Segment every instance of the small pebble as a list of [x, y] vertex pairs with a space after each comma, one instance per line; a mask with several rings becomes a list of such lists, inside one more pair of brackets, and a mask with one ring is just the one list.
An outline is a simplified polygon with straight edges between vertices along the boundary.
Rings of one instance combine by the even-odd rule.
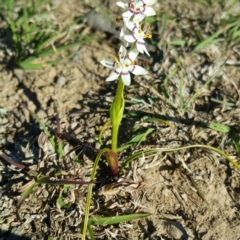
[[57, 77], [57, 78], [56, 82], [58, 86], [63, 87], [65, 84], [67, 80], [64, 76], [61, 76]]

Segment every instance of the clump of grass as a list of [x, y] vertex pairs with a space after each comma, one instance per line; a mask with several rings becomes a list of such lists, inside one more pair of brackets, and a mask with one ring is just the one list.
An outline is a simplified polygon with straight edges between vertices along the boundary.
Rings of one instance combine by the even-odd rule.
[[[0, 9], [0, 15], [6, 23], [6, 28], [10, 31], [13, 44], [13, 52], [11, 62], [10, 60], [11, 67], [17, 67], [27, 69], [39, 69], [62, 61], [71, 56], [70, 54], [64, 58], [58, 54], [62, 52], [70, 49], [75, 46], [79, 46], [92, 40], [92, 37], [82, 36], [78, 36], [73, 32], [76, 25], [76, 21], [62, 28], [54, 22], [54, 20], [51, 16], [51, 14], [43, 7], [50, 2], [49, 0], [27, 1], [20, 2], [16, 0], [10, 0], [8, 1], [4, 1]], [[55, 54], [55, 59], [49, 59]], [[17, 12], [16, 9], [20, 9]], [[75, 20], [79, 22], [79, 19]]]

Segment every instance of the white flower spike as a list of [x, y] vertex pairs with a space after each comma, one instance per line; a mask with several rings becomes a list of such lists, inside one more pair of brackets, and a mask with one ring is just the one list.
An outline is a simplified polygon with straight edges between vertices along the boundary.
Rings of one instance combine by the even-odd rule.
[[132, 21], [135, 23], [140, 22], [146, 17], [155, 15], [156, 13], [151, 6], [156, 3], [157, 3], [157, 0], [129, 0], [129, 2], [128, 3], [118, 2], [117, 3], [118, 6], [127, 10], [126, 12], [122, 14], [123, 17], [128, 19], [132, 18]]
[[124, 40], [130, 43], [132, 43], [136, 42], [136, 46], [139, 52], [143, 54], [145, 52], [149, 57], [150, 55], [147, 50], [145, 44], [144, 38], [152, 38], [152, 36], [151, 32], [145, 33], [148, 31], [149, 27], [145, 30], [143, 31], [141, 28], [141, 24], [139, 23], [135, 23], [135, 24], [130, 21], [125, 21], [125, 25], [126, 25], [128, 29], [132, 31], [132, 34], [124, 36]]
[[111, 81], [115, 80], [121, 75], [122, 80], [125, 85], [129, 86], [131, 82], [131, 79], [130, 72], [136, 75], [143, 75], [148, 74], [148, 71], [141, 67], [136, 65], [135, 64], [134, 60], [135, 60], [139, 52], [136, 48], [130, 51], [128, 55], [127, 52], [126, 48], [123, 46], [121, 46], [119, 52], [119, 61], [115, 56], [114, 61], [109, 61], [103, 60], [102, 59], [101, 64], [108, 68], [112, 69], [112, 71], [110, 75], [106, 80], [107, 81]]

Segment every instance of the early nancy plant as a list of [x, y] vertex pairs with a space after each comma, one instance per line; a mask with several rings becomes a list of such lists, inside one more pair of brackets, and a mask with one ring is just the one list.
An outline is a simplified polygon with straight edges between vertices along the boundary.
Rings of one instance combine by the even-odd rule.
[[[144, 39], [153, 37], [149, 31], [149, 28], [142, 30], [143, 21], [145, 17], [155, 15], [155, 11], [150, 7], [158, 1], [156, 0], [129, 0], [129, 3], [118, 2], [116, 4], [127, 11], [122, 14], [123, 26], [120, 33], [120, 37], [122, 43], [119, 49], [118, 56], [111, 61], [106, 60], [102, 60], [101, 64], [113, 70], [112, 71], [106, 81], [111, 81], [118, 80], [116, 94], [110, 109], [110, 120], [112, 127], [112, 135], [111, 150], [106, 148], [102, 149], [95, 160], [90, 180], [95, 179], [98, 163], [102, 154], [107, 153], [107, 158], [108, 164], [112, 171], [113, 175], [117, 177], [119, 175], [118, 162], [118, 137], [119, 129], [123, 116], [125, 104], [124, 95], [124, 87], [131, 85], [131, 73], [135, 75], [143, 75], [148, 74], [147, 70], [135, 64], [138, 54], [149, 54], [145, 45]], [[90, 206], [92, 195], [92, 184], [90, 184], [88, 190], [85, 214], [82, 233], [82, 240], [85, 240], [87, 231], [88, 229], [91, 239], [95, 239], [91, 225], [95, 223], [100, 224], [100, 220], [105, 224], [114, 224], [126, 221], [128, 221], [149, 216], [149, 213], [143, 213], [126, 215], [106, 218], [98, 218], [97, 221], [89, 218]], [[102, 128], [104, 129], [106, 125]], [[102, 130], [100, 134], [102, 134]]]
[[147, 70], [135, 64], [135, 61], [139, 53], [149, 55], [145, 43], [144, 39], [153, 37], [148, 27], [143, 30], [142, 27], [144, 18], [148, 16], [152, 16], [156, 14], [151, 6], [157, 2], [157, 0], [146, 0], [142, 1], [138, 0], [129, 0], [129, 3], [118, 2], [116, 4], [127, 11], [122, 14], [123, 26], [120, 33], [120, 39], [122, 40], [122, 44], [119, 49], [118, 57], [114, 57], [113, 61], [103, 60], [102, 59], [101, 64], [113, 70], [112, 71], [106, 81], [111, 81], [118, 80], [118, 83], [115, 97], [110, 109], [110, 119], [112, 127], [112, 136], [111, 151], [107, 151], [107, 161], [114, 175], [118, 176], [118, 166], [117, 147], [119, 127], [122, 121], [125, 103], [124, 96], [124, 85], [129, 86], [131, 83], [131, 73], [135, 75], [143, 75], [148, 74]]

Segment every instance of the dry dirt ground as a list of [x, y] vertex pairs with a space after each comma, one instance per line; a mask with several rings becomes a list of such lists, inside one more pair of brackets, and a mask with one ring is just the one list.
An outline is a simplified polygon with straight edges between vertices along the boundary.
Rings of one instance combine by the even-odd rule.
[[[42, 70], [30, 71], [19, 69], [7, 69], [5, 64], [8, 58], [6, 49], [10, 47], [4, 39], [4, 24], [1, 22], [1, 36], [0, 107], [7, 110], [7, 114], [0, 117], [0, 127], [1, 152], [16, 162], [23, 164], [26, 168], [20, 169], [1, 158], [0, 165], [0, 239], [77, 239], [81, 238], [81, 225], [85, 211], [86, 186], [75, 186], [64, 192], [61, 186], [38, 185], [24, 202], [19, 211], [20, 220], [16, 214], [16, 202], [20, 196], [19, 189], [34, 178], [28, 170], [49, 174], [58, 171], [65, 175], [67, 179], [81, 179], [88, 181], [96, 153], [91, 149], [100, 149], [97, 137], [102, 125], [108, 120], [108, 112], [116, 87], [116, 82], [106, 83], [105, 79], [110, 72], [98, 63], [103, 59], [112, 59], [119, 46], [119, 42], [111, 33], [100, 31], [103, 27], [98, 20], [93, 21], [88, 19], [88, 23], [80, 23], [79, 34], [93, 34], [103, 38], [97, 42], [92, 42], [75, 49], [75, 57], [68, 61]], [[205, 37], [219, 29], [220, 20], [226, 18], [231, 14], [240, 15], [239, 5], [229, 11], [227, 4], [214, 4], [210, 7], [191, 1], [177, 1], [167, 0], [154, 6], [157, 12], [169, 15], [166, 28], [159, 34], [163, 18], [158, 17], [159, 22], [154, 25], [151, 60], [139, 60], [152, 74], [143, 78], [135, 78], [132, 85], [126, 89], [126, 113], [141, 112], [142, 116], [149, 114], [154, 117], [167, 119], [174, 127], [154, 122], [143, 122], [142, 117], [124, 119], [121, 127], [120, 142], [125, 143], [130, 140], [135, 126], [141, 129], [154, 128], [154, 133], [143, 141], [139, 147], [124, 151], [120, 156], [120, 163], [137, 150], [158, 147], [168, 148], [193, 144], [207, 144], [223, 150], [240, 164], [240, 160], [227, 134], [200, 127], [198, 121], [212, 121], [232, 126], [239, 136], [240, 114], [240, 103], [239, 98], [240, 76], [239, 66], [240, 56], [240, 46], [239, 42], [216, 41], [196, 53], [190, 45], [195, 37], [193, 29], [197, 30]], [[94, 191], [92, 203], [91, 216], [111, 216], [137, 212], [148, 212], [152, 215], [141, 220], [104, 227], [94, 226], [96, 239], [198, 239], [209, 240], [240, 239], [240, 172], [223, 158], [212, 152], [200, 148], [188, 150], [143, 156], [126, 167], [124, 171], [124, 181], [130, 183], [112, 194], [102, 187], [110, 182], [114, 185], [103, 161], [99, 166], [98, 183]], [[56, 110], [60, 118], [65, 155], [75, 146], [84, 143], [84, 153], [80, 154], [81, 162], [74, 161], [79, 151], [73, 151], [60, 161], [47, 143], [42, 146], [40, 137], [43, 131], [39, 125], [33, 118], [29, 111], [33, 112], [54, 132], [56, 125]], [[57, 0], [48, 6], [59, 24], [65, 24], [76, 17], [85, 15], [97, 8], [86, 1], [63, 1]], [[219, 72], [213, 81], [205, 87], [184, 113], [180, 111], [180, 101], [178, 95], [181, 87], [184, 102], [197, 91], [220, 66]], [[177, 67], [179, 71], [168, 80], [169, 99], [177, 108], [172, 107], [163, 100], [163, 80]], [[121, 10], [103, 0], [102, 5], [115, 17]], [[62, 209], [55, 200], [62, 195], [70, 206]], [[174, 46], [169, 43], [174, 39], [182, 39], [187, 41], [184, 45]], [[205, 199], [199, 196], [191, 181], [192, 176]], [[108, 145], [110, 140], [108, 130], [104, 135], [104, 141]]]

